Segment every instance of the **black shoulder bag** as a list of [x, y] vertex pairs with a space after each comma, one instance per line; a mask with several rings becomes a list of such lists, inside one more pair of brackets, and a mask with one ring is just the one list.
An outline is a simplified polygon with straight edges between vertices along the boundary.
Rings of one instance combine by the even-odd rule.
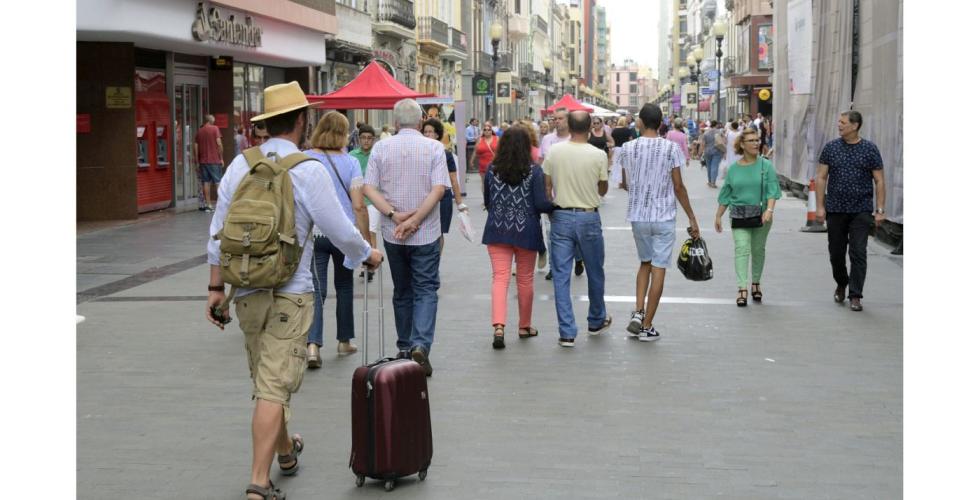
[[325, 156], [333, 169], [336, 175], [338, 180], [343, 188], [345, 193], [352, 202], [352, 199], [349, 190], [343, 180], [337, 168], [330, 157], [329, 153], [326, 153]]
[[[755, 228], [763, 226], [762, 217], [762, 209], [760, 204], [755, 205], [734, 205], [730, 206], [730, 220], [732, 228]], [[764, 189], [764, 164], [761, 173], [760, 198], [765, 200]]]

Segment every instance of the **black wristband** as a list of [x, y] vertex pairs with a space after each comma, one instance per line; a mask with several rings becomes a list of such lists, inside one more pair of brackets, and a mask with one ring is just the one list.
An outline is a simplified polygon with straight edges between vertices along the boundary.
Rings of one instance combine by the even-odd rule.
[[223, 292], [225, 291], [225, 288], [223, 284], [222, 285], [214, 286], [209, 285], [208, 287], [208, 291]]

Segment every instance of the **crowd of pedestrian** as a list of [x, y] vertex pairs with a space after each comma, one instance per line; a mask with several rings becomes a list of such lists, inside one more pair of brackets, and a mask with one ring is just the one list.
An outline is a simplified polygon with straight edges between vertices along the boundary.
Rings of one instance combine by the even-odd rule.
[[[453, 134], [437, 116], [427, 117], [416, 101], [404, 98], [393, 106], [394, 125], [389, 136], [362, 122], [353, 126], [339, 111], [325, 113], [307, 137], [307, 100], [295, 82], [265, 89], [265, 113], [255, 117], [249, 140], [235, 136], [237, 155], [222, 176], [219, 135], [210, 115], [198, 133], [195, 150], [204, 178], [218, 187], [214, 206], [207, 189], [203, 195], [212, 216], [207, 256], [210, 267], [206, 318], [221, 329], [230, 319], [225, 312], [232, 301], [243, 332], [256, 404], [253, 420], [253, 465], [249, 496], [268, 499], [276, 489], [268, 475], [274, 456], [284, 476], [297, 472], [303, 437], [287, 433], [290, 395], [300, 388], [304, 370], [322, 366], [323, 310], [331, 259], [336, 300], [335, 318], [338, 355], [354, 353], [353, 271], [363, 265], [368, 282], [386, 257], [392, 281], [397, 357], [414, 360], [431, 377], [440, 287], [440, 264], [455, 207], [461, 214], [468, 211], [448, 135]], [[627, 195], [626, 220], [630, 222], [637, 260], [635, 307], [622, 326], [629, 335], [645, 342], [661, 338], [655, 321], [676, 242], [678, 205], [687, 217], [687, 233], [696, 241], [702, 234], [681, 173], [694, 159], [703, 161], [711, 189], [721, 179], [713, 228], [721, 233], [727, 211], [735, 248], [736, 306], [761, 302], [766, 246], [781, 193], [777, 172], [768, 157], [772, 136], [768, 118], [741, 117], [728, 123], [709, 120], [700, 125], [676, 116], [665, 119], [659, 107], [648, 102], [637, 114], [609, 122], [584, 111], [559, 109], [546, 120], [495, 124], [470, 119], [464, 133], [467, 155], [464, 161], [479, 172], [486, 220], [481, 242], [486, 245], [491, 279], [490, 329], [493, 349], [506, 348], [508, 290], [511, 277], [516, 277], [519, 339], [538, 337], [533, 319], [534, 269], [549, 266], [547, 278], [552, 280], [559, 346], [574, 347], [579, 333], [571, 296], [571, 277], [586, 274], [589, 303], [586, 324], [588, 335], [602, 335], [614, 324], [604, 302], [606, 253], [600, 210], [611, 181]], [[861, 113], [843, 112], [838, 125], [840, 138], [824, 146], [817, 171], [817, 219], [828, 224], [828, 246], [837, 303], [849, 298], [852, 311], [862, 310], [868, 232], [884, 219], [885, 191], [881, 157], [874, 144], [860, 137]], [[237, 198], [242, 186], [275, 181], [250, 177], [265, 168], [289, 178], [292, 201], [281, 213], [290, 223], [278, 233], [283, 258], [295, 267], [277, 287], [250, 287], [248, 254], [238, 270], [229, 268], [236, 255], [224, 246], [229, 239], [240, 248], [273, 234], [234, 217], [257, 202]], [[228, 276], [237, 276], [230, 293], [224, 293]]]

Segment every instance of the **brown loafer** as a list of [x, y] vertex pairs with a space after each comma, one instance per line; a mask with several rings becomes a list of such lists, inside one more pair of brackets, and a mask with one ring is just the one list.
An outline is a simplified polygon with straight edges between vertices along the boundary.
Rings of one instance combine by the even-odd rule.
[[845, 291], [846, 291], [845, 287], [837, 287], [834, 294], [834, 301], [838, 303], [843, 303], [845, 299]]

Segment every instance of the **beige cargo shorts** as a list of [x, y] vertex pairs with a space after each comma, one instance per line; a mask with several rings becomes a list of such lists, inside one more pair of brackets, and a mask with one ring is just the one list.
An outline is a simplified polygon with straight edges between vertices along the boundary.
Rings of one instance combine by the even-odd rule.
[[252, 397], [282, 404], [288, 421], [290, 396], [299, 390], [306, 367], [306, 351], [307, 333], [312, 323], [314, 302], [312, 293], [296, 294], [265, 291], [259, 291], [235, 300], [236, 314], [244, 335], [250, 373], [253, 383]]

